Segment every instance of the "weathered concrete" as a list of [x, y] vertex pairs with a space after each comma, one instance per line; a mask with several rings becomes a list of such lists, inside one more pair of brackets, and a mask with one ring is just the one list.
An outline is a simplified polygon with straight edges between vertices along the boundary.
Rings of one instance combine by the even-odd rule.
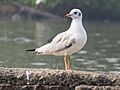
[[100, 73], [94, 72], [76, 71], [72, 70], [72, 71], [59, 70], [43, 69], [37, 69], [15, 68], [0, 68], [0, 90], [75, 90], [76, 87], [76, 90], [120, 90], [117, 88], [120, 88], [120, 75], [113, 74], [109, 73]]
[[87, 85], [79, 85], [81, 86], [76, 86], [75, 90], [120, 90], [120, 86], [95, 86], [89, 85], [91, 86]]

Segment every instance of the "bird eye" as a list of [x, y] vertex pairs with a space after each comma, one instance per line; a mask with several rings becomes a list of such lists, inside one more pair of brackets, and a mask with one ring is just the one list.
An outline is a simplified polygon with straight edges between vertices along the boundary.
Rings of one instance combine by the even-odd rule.
[[74, 14], [77, 14], [77, 12], [74, 12]]
[[81, 14], [82, 13], [79, 13], [79, 17]]

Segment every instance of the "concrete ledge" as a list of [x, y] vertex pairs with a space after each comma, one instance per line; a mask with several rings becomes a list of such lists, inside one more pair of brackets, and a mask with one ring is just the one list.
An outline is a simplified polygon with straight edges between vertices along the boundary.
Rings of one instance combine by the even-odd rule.
[[120, 86], [93, 86], [89, 85], [91, 86], [87, 85], [79, 85], [81, 86], [76, 86], [75, 90], [120, 90]]
[[104, 88], [109, 88], [109, 89], [110, 90], [118, 90], [119, 87], [120, 89], [120, 75], [113, 74], [109, 73], [100, 73], [94, 72], [76, 71], [72, 71], [58, 70], [44, 69], [40, 69], [16, 68], [0, 68], [0, 90], [76, 90], [108, 90], [108, 89], [103, 89]]

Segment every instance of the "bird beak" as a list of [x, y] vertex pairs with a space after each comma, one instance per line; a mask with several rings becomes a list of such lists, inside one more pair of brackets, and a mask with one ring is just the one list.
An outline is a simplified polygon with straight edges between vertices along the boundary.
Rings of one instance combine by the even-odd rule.
[[64, 16], [70, 17], [73, 15], [71, 14], [67, 14]]

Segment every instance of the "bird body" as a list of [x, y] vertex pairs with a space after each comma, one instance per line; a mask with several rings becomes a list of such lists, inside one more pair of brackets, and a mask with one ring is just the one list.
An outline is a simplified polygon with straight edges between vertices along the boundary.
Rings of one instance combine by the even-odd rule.
[[[65, 15], [67, 16], [73, 19], [72, 20], [69, 30], [68, 28], [68, 30], [61, 33], [54, 37], [52, 41], [51, 42], [47, 44], [42, 46], [42, 47], [35, 49], [36, 56], [37, 55], [47, 55], [47, 54], [51, 55], [66, 56], [68, 55], [68, 59], [70, 59], [70, 54], [71, 56], [74, 53], [78, 52], [79, 50], [83, 48], [87, 41], [87, 35], [82, 23], [82, 12], [78, 9], [72, 9], [69, 14]], [[66, 69], [70, 69], [70, 60], [68, 61], [68, 65], [65, 65]], [[66, 64], [66, 62], [64, 59], [65, 62]], [[67, 58], [63, 58], [65, 59]]]

